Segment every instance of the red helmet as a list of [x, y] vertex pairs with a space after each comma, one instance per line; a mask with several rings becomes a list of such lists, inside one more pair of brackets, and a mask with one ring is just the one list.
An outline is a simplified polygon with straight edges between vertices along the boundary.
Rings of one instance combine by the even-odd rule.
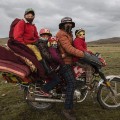
[[54, 41], [58, 42], [58, 41], [57, 37], [50, 37], [48, 40], [48, 42], [54, 42]]
[[47, 34], [50, 36], [52, 36], [52, 34], [51, 34], [49, 29], [45, 28], [42, 28], [39, 33], [40, 35]]

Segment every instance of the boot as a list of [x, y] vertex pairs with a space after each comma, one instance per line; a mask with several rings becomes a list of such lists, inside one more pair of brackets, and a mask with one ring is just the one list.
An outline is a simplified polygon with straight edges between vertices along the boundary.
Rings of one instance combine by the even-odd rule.
[[67, 109], [69, 110], [65, 109], [62, 111], [62, 113], [67, 120], [76, 120], [75, 111], [72, 109]]
[[40, 62], [43, 66], [44, 67], [47, 74], [53, 73], [52, 72], [51, 68], [47, 65], [47, 64], [45, 60], [41, 60]]

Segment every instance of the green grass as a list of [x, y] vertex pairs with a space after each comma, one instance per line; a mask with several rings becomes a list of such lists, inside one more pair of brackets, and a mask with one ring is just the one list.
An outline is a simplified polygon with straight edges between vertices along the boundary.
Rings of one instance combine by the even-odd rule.
[[[64, 107], [62, 103], [55, 103], [53, 108], [49, 110], [45, 111], [35, 111], [28, 106], [24, 100], [23, 92], [19, 87], [14, 84], [6, 84], [2, 79], [0, 82], [0, 120], [64, 120], [60, 113], [61, 113], [61, 111]], [[116, 110], [108, 110], [102, 109], [100, 105], [96, 102], [89, 96], [85, 101], [81, 103], [75, 104], [75, 106], [77, 117], [78, 120], [120, 120], [120, 109]], [[95, 52], [99, 52], [102, 53], [103, 59], [104, 57], [108, 65], [102, 70], [104, 70], [106, 75], [110, 75], [112, 74], [116, 75], [120, 75], [120, 45], [113, 46], [111, 45], [104, 45], [100, 46], [94, 47], [89, 47], [89, 49]], [[4, 95], [5, 93], [5, 96], [1, 96]]]

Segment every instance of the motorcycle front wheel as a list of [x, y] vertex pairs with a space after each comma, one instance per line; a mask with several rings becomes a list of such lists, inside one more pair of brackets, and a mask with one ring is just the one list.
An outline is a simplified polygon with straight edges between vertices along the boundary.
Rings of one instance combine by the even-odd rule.
[[26, 100], [26, 98], [30, 99], [28, 98], [33, 99], [35, 97], [33, 93], [32, 95], [27, 88], [24, 90], [24, 96], [27, 103], [27, 104], [35, 110], [39, 110], [37, 111], [43, 110], [47, 110], [51, 108], [52, 107], [52, 103], [42, 102], [35, 102], [28, 100]]
[[104, 108], [109, 109], [113, 109], [120, 108], [120, 78], [112, 78], [114, 79], [110, 80], [111, 87], [114, 93], [114, 96], [108, 87], [105, 86], [107, 85], [101, 85], [98, 90], [97, 97], [97, 99], [100, 105]]

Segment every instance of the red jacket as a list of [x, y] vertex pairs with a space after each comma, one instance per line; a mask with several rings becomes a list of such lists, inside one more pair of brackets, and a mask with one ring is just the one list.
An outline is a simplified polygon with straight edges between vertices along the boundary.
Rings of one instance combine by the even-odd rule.
[[[80, 38], [75, 38], [75, 40], [73, 42], [73, 46], [81, 51], [85, 51], [91, 53], [92, 55], [92, 52], [88, 50], [87, 49], [87, 45], [84, 39]], [[75, 62], [79, 59], [76, 57], [74, 57], [73, 60]]]
[[13, 32], [14, 36], [14, 39], [24, 44], [31, 44], [37, 41], [39, 37], [38, 34], [37, 30], [34, 24], [31, 24], [23, 20], [22, 20], [18, 22], [14, 29], [14, 34]]
[[73, 43], [75, 48], [76, 48], [82, 51], [87, 51], [87, 45], [84, 39], [80, 38], [75, 38], [75, 39]]

